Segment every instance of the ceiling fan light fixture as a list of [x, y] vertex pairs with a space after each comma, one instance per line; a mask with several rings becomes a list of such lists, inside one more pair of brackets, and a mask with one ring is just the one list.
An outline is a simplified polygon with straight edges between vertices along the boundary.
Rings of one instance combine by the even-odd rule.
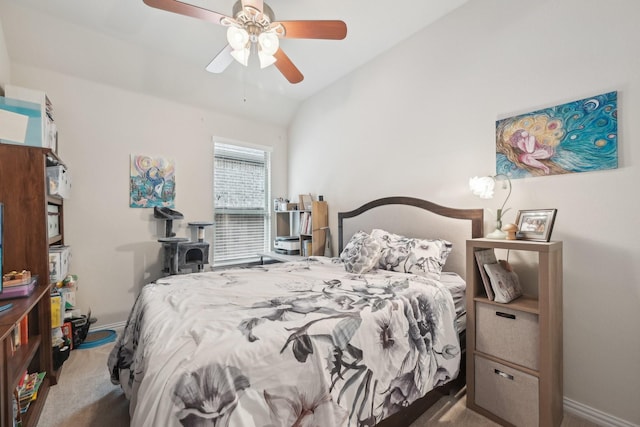
[[279, 40], [278, 36], [274, 33], [270, 32], [261, 32], [258, 37], [258, 42], [260, 47], [260, 51], [266, 55], [272, 56], [278, 51], [279, 47]]
[[249, 35], [247, 31], [243, 28], [232, 26], [227, 29], [227, 41], [235, 51], [241, 50], [246, 48], [249, 41]]
[[230, 16], [191, 3], [187, 0], [142, 0], [149, 6], [166, 11], [200, 19], [227, 27], [227, 44], [216, 56], [206, 68], [210, 72], [221, 73], [234, 59], [247, 67], [251, 51], [258, 54], [261, 66], [264, 68], [274, 63], [282, 75], [292, 84], [300, 83], [304, 77], [300, 71], [279, 46], [279, 38], [341, 40], [345, 38], [347, 33], [346, 23], [339, 20], [310, 20], [276, 21], [273, 11], [263, 0], [236, 0]]
[[233, 58], [240, 63], [246, 67], [247, 65], [248, 67], [248, 61], [250, 52], [250, 48], [243, 48], [245, 49], [234, 50], [230, 53]]
[[263, 69], [275, 63], [278, 60], [272, 55], [266, 54], [261, 51], [258, 54], [260, 64], [260, 68]]

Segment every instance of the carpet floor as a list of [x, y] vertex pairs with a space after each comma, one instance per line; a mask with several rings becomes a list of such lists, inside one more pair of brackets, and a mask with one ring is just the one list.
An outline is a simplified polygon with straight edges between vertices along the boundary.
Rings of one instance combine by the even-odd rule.
[[[114, 385], [110, 382], [107, 364], [108, 355], [114, 344], [109, 343], [95, 348], [73, 350], [64, 365], [58, 384], [51, 388], [37, 427], [125, 427], [129, 425], [128, 403], [119, 386]], [[468, 427], [494, 427], [499, 425], [466, 408], [464, 389], [456, 395], [444, 396], [409, 427], [445, 426]], [[594, 424], [580, 419], [566, 413], [561, 427], [598, 427]]]
[[109, 353], [113, 347], [113, 342], [93, 348], [72, 350], [68, 360], [64, 363], [58, 384], [51, 388], [38, 423], [37, 427], [124, 427], [129, 425], [128, 402], [119, 386], [111, 383], [107, 366], [107, 361]]

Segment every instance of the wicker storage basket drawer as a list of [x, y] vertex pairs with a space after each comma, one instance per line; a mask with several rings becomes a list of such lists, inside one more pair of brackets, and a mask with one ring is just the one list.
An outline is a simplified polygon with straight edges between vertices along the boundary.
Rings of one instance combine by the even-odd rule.
[[486, 359], [480, 356], [475, 356], [475, 403], [512, 424], [519, 427], [537, 427], [539, 423], [539, 416], [538, 379], [533, 376]]
[[476, 316], [476, 347], [478, 351], [536, 370], [538, 369], [539, 327], [537, 315], [491, 304], [477, 303]]

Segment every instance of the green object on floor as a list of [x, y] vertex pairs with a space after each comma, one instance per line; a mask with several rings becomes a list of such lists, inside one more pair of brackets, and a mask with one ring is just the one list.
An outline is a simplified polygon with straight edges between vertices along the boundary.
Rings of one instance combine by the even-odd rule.
[[78, 349], [84, 349], [97, 347], [107, 343], [115, 341], [116, 337], [116, 332], [113, 330], [98, 330], [96, 331], [92, 331], [88, 333], [85, 339], [78, 347]]

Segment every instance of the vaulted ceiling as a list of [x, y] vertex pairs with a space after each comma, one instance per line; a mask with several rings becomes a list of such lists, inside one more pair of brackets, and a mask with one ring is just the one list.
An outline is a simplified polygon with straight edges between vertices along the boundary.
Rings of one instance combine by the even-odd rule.
[[[338, 19], [346, 22], [348, 30], [345, 40], [282, 39], [280, 46], [305, 76], [301, 83], [292, 85], [272, 66], [261, 70], [257, 64], [251, 62], [247, 68], [234, 61], [222, 74], [209, 74], [204, 68], [226, 44], [226, 28], [209, 22], [152, 8], [144, 4], [142, 0], [0, 0], [0, 19], [12, 63], [42, 68], [126, 89], [172, 99], [182, 103], [279, 124], [287, 124], [301, 102], [469, 0], [398, 0], [393, 2], [345, 0], [272, 0], [267, 3], [273, 9], [276, 20], [301, 20]], [[201, 7], [231, 16], [235, 0], [183, 0]]]

